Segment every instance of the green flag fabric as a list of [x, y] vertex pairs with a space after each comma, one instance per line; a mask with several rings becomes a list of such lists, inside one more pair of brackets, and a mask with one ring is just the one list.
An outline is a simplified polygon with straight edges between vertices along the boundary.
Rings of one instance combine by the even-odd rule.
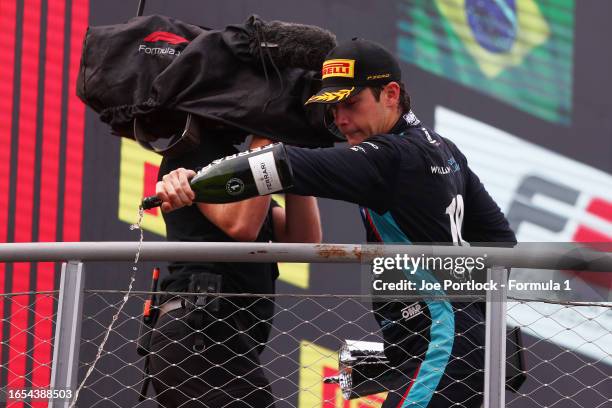
[[399, 0], [398, 5], [400, 10], [398, 23], [397, 52], [400, 59], [434, 74], [445, 77], [500, 99], [519, 109], [549, 121], [566, 125], [571, 124], [572, 98], [572, 72], [574, 17], [574, 0]]

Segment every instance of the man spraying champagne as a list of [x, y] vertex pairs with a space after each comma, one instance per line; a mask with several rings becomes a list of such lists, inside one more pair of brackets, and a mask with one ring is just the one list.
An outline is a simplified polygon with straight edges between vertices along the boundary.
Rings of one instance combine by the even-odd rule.
[[[467, 159], [453, 143], [422, 124], [411, 111], [410, 100], [401, 79], [401, 70], [394, 56], [378, 44], [359, 38], [339, 45], [328, 54], [322, 68], [323, 88], [306, 103], [327, 104], [329, 117], [351, 145], [319, 149], [307, 149], [288, 146], [286, 150], [293, 173], [293, 186], [286, 192], [342, 200], [359, 204], [369, 242], [438, 242], [464, 245], [470, 242], [500, 242], [514, 244], [516, 239], [505, 217], [468, 164]], [[474, 408], [482, 406], [484, 373], [484, 310], [481, 304], [430, 300], [425, 297], [418, 303], [418, 312], [405, 317], [402, 312], [411, 302], [373, 302], [373, 310], [385, 341], [385, 354], [396, 371], [396, 380], [382, 408], [413, 406], [443, 408], [454, 406]], [[196, 173], [182, 169], [157, 185], [157, 194], [165, 211], [191, 204], [196, 197], [188, 181]], [[430, 272], [424, 268], [414, 275], [407, 275], [407, 279], [436, 280]]]

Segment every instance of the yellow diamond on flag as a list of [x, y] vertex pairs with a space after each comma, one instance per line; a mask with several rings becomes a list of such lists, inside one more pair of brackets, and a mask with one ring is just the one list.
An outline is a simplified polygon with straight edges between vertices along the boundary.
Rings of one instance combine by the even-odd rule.
[[548, 40], [550, 33], [550, 29], [537, 4], [534, 0], [435, 0], [437, 6], [443, 16], [449, 23], [483, 73], [489, 78], [495, 78], [508, 67], [520, 65], [526, 56], [535, 48]]

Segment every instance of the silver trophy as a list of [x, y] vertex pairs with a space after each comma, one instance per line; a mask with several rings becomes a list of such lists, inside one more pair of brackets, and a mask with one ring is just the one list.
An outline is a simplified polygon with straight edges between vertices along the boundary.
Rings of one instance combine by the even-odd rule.
[[[339, 372], [337, 376], [325, 377], [323, 382], [339, 384], [344, 398], [347, 400], [391, 390], [397, 387], [397, 382], [401, 376], [390, 364], [384, 353], [384, 345], [380, 342], [375, 342], [351, 340], [345, 340], [338, 353], [339, 361]], [[506, 348], [506, 389], [512, 392], [517, 393], [527, 378], [523, 350], [522, 334], [519, 326], [508, 330]]]
[[327, 377], [323, 378], [325, 383], [336, 383], [340, 385], [343, 396], [346, 400], [353, 399], [385, 391], [391, 388], [392, 382], [397, 379], [397, 375], [394, 375], [394, 371], [384, 353], [384, 347], [382, 342], [375, 342], [351, 340], [346, 340], [339, 351], [339, 372], [337, 376]]

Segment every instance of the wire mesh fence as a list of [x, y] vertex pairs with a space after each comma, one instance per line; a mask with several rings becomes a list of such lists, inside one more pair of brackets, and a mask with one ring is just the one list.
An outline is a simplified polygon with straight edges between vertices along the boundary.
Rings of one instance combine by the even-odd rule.
[[[388, 375], [390, 365], [382, 351], [382, 336], [369, 300], [360, 295], [277, 294], [273, 296], [234, 295], [227, 294], [217, 297], [225, 313], [207, 316], [201, 327], [204, 350], [195, 349], [194, 327], [188, 301], [175, 303], [162, 313], [152, 331], [152, 344], [147, 357], [137, 353], [139, 336], [148, 333], [141, 328], [143, 304], [153, 293], [137, 292], [130, 295], [116, 322], [92, 375], [84, 385], [76, 406], [107, 407], [233, 406], [240, 400], [245, 406], [262, 407], [379, 407], [387, 396], [379, 390], [394, 386]], [[507, 382], [524, 373], [525, 380], [517, 390], [507, 386], [506, 407], [612, 407], [612, 305], [551, 302], [510, 299], [507, 308], [508, 326], [521, 328], [521, 336], [509, 338], [507, 349]], [[4, 385], [13, 389], [46, 387], [51, 370], [52, 342], [58, 292], [2, 294], [4, 334], [2, 345], [8, 358], [1, 365]], [[123, 301], [125, 291], [88, 290], [85, 297], [79, 370], [81, 379], [93, 362], [108, 325]], [[435, 392], [448, 399], [448, 406], [470, 406], [458, 392], [447, 392], [448, 388], [439, 387]], [[428, 319], [428, 314], [416, 314], [414, 308], [403, 308], [403, 317]], [[473, 350], [451, 357], [470, 360], [470, 355], [484, 346], [474, 343]], [[24, 398], [21, 406], [47, 406], [43, 401]], [[25, 352], [12, 352], [17, 341], [26, 341]], [[473, 373], [482, 373], [484, 367], [475, 362]], [[482, 395], [482, 388], [475, 385], [472, 390], [475, 395]], [[358, 399], [351, 390], [370, 394]], [[194, 389], [199, 399], [191, 401]], [[483, 326], [484, 322], [474, 322], [474, 327]], [[426, 336], [416, 333], [425, 342]]]
[[542, 407], [612, 407], [612, 304], [595, 304], [540, 302], [520, 301], [508, 302], [508, 324], [522, 328], [525, 335], [522, 347], [527, 365], [528, 380], [518, 393], [508, 395], [506, 407], [523, 407], [527, 406]]
[[8, 391], [44, 389], [48, 387], [52, 366], [53, 333], [57, 317], [57, 307], [58, 291], [45, 291], [35, 292], [25, 292], [0, 294], [0, 315], [2, 319], [2, 331], [0, 373], [0, 405], [8, 400]]
[[[139, 292], [130, 296], [114, 327], [104, 352], [80, 395], [77, 406], [105, 407], [110, 406], [190, 406], [317, 407], [379, 407], [387, 395], [377, 392], [360, 399], [345, 400], [344, 396], [354, 397], [347, 386], [357, 387], [369, 378], [364, 390], [379, 391], [376, 386], [403, 389], [397, 381], [389, 380], [389, 364], [379, 346], [383, 340], [369, 300], [359, 295], [305, 295], [277, 294], [273, 296], [220, 295], [218, 299], [223, 312], [210, 314], [200, 321], [200, 341], [194, 328], [199, 318], [189, 306], [190, 301], [168, 301], [172, 306], [163, 311], [152, 331], [152, 341], [148, 357], [137, 354], [137, 349], [143, 305], [151, 293]], [[525, 373], [526, 380], [518, 390], [507, 390], [507, 407], [603, 407], [612, 406], [612, 306], [606, 305], [562, 304], [517, 300], [508, 303], [508, 325], [522, 328], [522, 335], [508, 343], [507, 381]], [[91, 365], [107, 326], [123, 299], [124, 293], [117, 291], [90, 291], [85, 298], [80, 370], [81, 376]], [[467, 361], [473, 371], [469, 377], [451, 377], [433, 392], [434, 397], [448, 399], [448, 406], [474, 406], [461, 390], [453, 387], [452, 381], [462, 381], [477, 398], [482, 395], [482, 361], [479, 355], [483, 346], [475, 336], [471, 338], [472, 349], [452, 353], [451, 359]], [[338, 351], [344, 346], [345, 357], [369, 364], [367, 371], [346, 361], [348, 368], [338, 377]], [[430, 319], [429, 315], [404, 308], [403, 318]], [[475, 321], [460, 336], [485, 324]], [[426, 333], [412, 333], [424, 343], [428, 340]], [[391, 365], [392, 377], [402, 376], [402, 372]], [[476, 303], [465, 303], [463, 308], [478, 307]], [[412, 354], [413, 361], [424, 357]], [[368, 369], [386, 366], [383, 371]], [[144, 390], [142, 385], [149, 381], [149, 388]]]
[[[138, 401], [147, 375], [144, 371], [146, 357], [137, 354], [137, 343], [143, 305], [150, 293], [141, 292], [131, 296], [116, 324], [90, 382], [84, 388], [79, 405], [94, 406], [123, 406], [128, 402], [136, 406], [154, 406], [155, 398], [168, 399], [166, 406], [187, 406], [185, 398], [193, 388], [206, 401], [228, 397], [226, 402], [207, 402], [213, 406], [223, 406], [238, 398], [245, 400], [252, 399], [251, 406], [271, 406], [271, 400], [277, 407], [304, 406], [319, 406], [332, 389], [334, 400], [340, 397], [338, 385], [323, 384], [323, 375], [334, 375], [337, 370], [337, 351], [347, 333], [360, 340], [380, 341], [377, 326], [371, 315], [371, 306], [365, 299], [340, 296], [322, 296], [278, 295], [266, 297], [227, 295], [220, 296], [222, 315], [208, 316], [201, 326], [204, 334], [205, 351], [194, 351], [193, 312], [187, 312], [181, 307], [162, 313], [152, 332], [152, 352], [149, 356], [151, 384], [145, 399]], [[97, 349], [111, 318], [123, 300], [123, 293], [110, 291], [88, 291], [83, 309], [96, 312], [84, 315], [80, 373], [87, 369], [96, 355]], [[264, 389], [262, 393], [251, 392], [260, 388]], [[195, 362], [192, 355], [202, 355]], [[260, 319], [261, 315], [269, 316], [269, 319]], [[236, 381], [237, 376], [245, 379]]]

